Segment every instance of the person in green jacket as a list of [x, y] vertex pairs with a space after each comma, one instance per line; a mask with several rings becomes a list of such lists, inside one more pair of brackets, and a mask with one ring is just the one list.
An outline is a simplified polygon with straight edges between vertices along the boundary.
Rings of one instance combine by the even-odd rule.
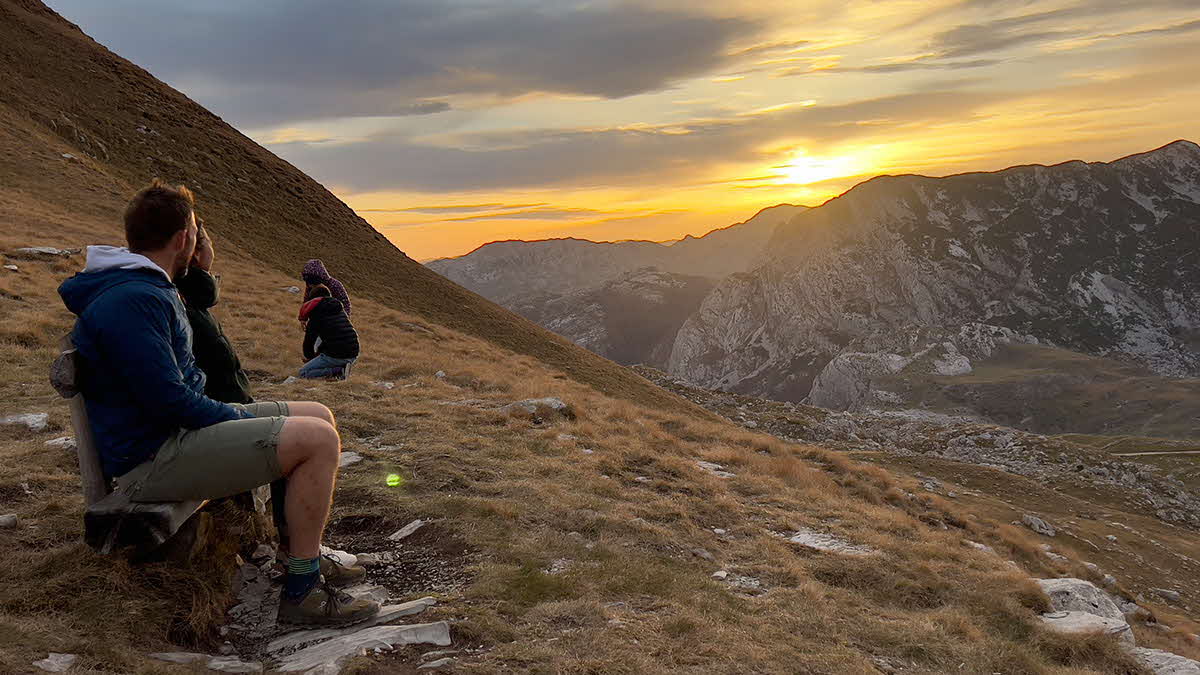
[[187, 273], [175, 281], [184, 303], [193, 334], [193, 352], [197, 365], [206, 374], [205, 395], [215, 400], [228, 403], [252, 403], [253, 399], [250, 393], [248, 378], [232, 345], [223, 332], [220, 323], [210, 310], [218, 301], [218, 281], [210, 272], [214, 257], [213, 244], [200, 220], [199, 222], [196, 249]]

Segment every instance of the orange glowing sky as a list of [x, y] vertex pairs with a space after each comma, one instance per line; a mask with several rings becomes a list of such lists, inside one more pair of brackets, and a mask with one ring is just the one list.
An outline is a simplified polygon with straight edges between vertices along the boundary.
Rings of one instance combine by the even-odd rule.
[[327, 186], [412, 257], [421, 260], [464, 253], [487, 241], [571, 236], [594, 239], [673, 239], [741, 221], [773, 203], [817, 204], [876, 174], [913, 172], [935, 175], [1077, 159], [1105, 161], [1197, 135], [1200, 100], [1200, 5], [1195, 0], [1089, 1], [952, 0], [724, 1], [425, 0], [330, 3], [313, 0], [138, 4], [134, 1], [51, 0], [50, 4], [98, 40], [175, 86]]

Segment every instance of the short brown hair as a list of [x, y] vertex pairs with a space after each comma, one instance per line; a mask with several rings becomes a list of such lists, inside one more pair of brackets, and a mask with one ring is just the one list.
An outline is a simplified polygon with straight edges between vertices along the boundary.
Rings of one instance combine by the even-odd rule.
[[177, 232], [186, 228], [194, 207], [194, 196], [186, 186], [171, 186], [156, 177], [150, 185], [137, 193], [128, 204], [124, 214], [125, 231], [128, 248], [132, 251], [153, 251], [163, 248]]

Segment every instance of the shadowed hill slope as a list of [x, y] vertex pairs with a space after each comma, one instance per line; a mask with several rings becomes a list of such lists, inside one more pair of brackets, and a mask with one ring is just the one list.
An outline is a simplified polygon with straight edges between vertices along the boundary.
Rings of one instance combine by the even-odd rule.
[[[35, 0], [0, 0], [0, 116], [13, 131], [28, 138], [33, 150], [44, 151], [45, 138], [57, 136], [74, 148], [77, 161], [101, 175], [111, 189], [90, 196], [92, 210], [109, 213], [115, 228], [127, 194], [154, 176], [189, 185], [196, 193], [208, 225], [221, 239], [234, 243], [256, 259], [295, 277], [306, 258], [321, 257], [352, 292], [541, 360], [606, 393], [673, 408], [683, 405], [625, 370], [453, 284], [407, 257], [324, 187], [257, 144], [196, 103], [89, 38], [75, 26]], [[17, 167], [5, 176], [6, 187], [58, 201], [62, 195], [45, 193], [43, 177], [32, 167]], [[74, 246], [93, 242], [73, 241]]]

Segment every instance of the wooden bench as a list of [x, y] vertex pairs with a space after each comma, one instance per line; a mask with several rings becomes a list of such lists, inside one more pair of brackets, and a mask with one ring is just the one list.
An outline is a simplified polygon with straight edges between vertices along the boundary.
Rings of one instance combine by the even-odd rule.
[[63, 338], [60, 353], [51, 366], [50, 378], [52, 386], [69, 404], [75, 437], [85, 503], [84, 524], [84, 539], [89, 546], [106, 555], [118, 548], [133, 547], [135, 555], [149, 553], [175, 535], [189, 518], [203, 507], [207, 500], [179, 502], [133, 502], [121, 491], [113, 492], [111, 479], [104, 475], [96, 449], [83, 396], [79, 390], [77, 352], [69, 336]]

